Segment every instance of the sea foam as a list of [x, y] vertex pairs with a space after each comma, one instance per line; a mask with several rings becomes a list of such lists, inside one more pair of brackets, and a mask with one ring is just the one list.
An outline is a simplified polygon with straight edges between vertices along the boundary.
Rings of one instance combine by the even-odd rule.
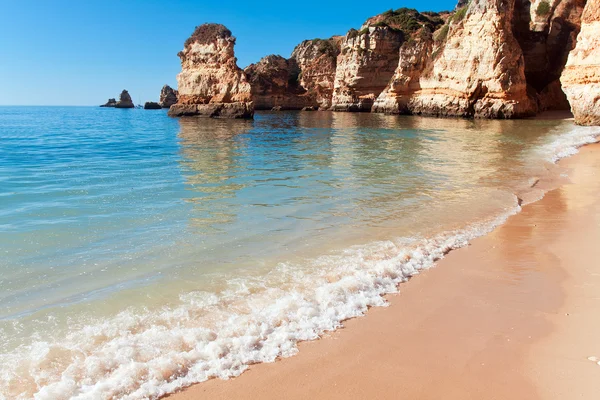
[[489, 232], [519, 210], [515, 200], [515, 206], [508, 208], [503, 215], [463, 230], [449, 232], [430, 238], [383, 241], [350, 248], [338, 254], [319, 257], [302, 268], [284, 263], [280, 264], [262, 279], [232, 279], [220, 293], [192, 292], [180, 296], [181, 305], [158, 312], [135, 313], [125, 310], [113, 318], [86, 325], [73, 331], [63, 339], [52, 343], [40, 341], [0, 356], [0, 364], [15, 366], [0, 376], [0, 398], [34, 399], [105, 399], [112, 398], [135, 399], [154, 398], [211, 378], [228, 378], [238, 376], [252, 364], [262, 362], [273, 362], [279, 357], [288, 357], [297, 353], [297, 342], [318, 339], [323, 333], [339, 328], [344, 320], [363, 315], [371, 306], [387, 306], [383, 295], [397, 292], [398, 285], [423, 270], [431, 267], [449, 251], [467, 245], [470, 240]]
[[561, 159], [567, 157], [577, 154], [580, 147], [587, 144], [596, 143], [600, 134], [600, 130], [596, 127], [576, 126], [569, 131], [560, 135], [551, 142], [542, 146], [539, 150], [545, 157], [549, 161], [555, 163]]

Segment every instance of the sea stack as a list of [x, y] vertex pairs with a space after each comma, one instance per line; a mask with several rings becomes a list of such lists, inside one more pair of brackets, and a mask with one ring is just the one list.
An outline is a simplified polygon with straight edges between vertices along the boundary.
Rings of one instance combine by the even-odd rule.
[[567, 63], [560, 79], [569, 101], [577, 124], [584, 125], [600, 125], [600, 0], [588, 0], [583, 13], [582, 19], [581, 30], [577, 38], [576, 46], [569, 54]]
[[135, 107], [130, 95], [129, 94], [127, 90], [123, 90], [120, 95], [119, 99], [120, 100], [116, 103], [115, 108], [133, 108]]
[[177, 103], [170, 107], [169, 116], [182, 116], [195, 115], [203, 117], [222, 118], [253, 118], [254, 110], [251, 94], [251, 88], [243, 71], [237, 66], [234, 50], [236, 40], [229, 29], [222, 25], [212, 23], [198, 26], [190, 37], [186, 40], [183, 50], [177, 54], [181, 59], [182, 70], [177, 77], [179, 94]]
[[177, 103], [178, 97], [178, 91], [173, 89], [168, 85], [164, 85], [161, 90], [159, 101], [162, 108], [170, 108], [172, 105]]
[[127, 90], [123, 90], [120, 95], [118, 101], [115, 100], [117, 99], [111, 98], [107, 102], [99, 107], [123, 108], [134, 108], [135, 106]]

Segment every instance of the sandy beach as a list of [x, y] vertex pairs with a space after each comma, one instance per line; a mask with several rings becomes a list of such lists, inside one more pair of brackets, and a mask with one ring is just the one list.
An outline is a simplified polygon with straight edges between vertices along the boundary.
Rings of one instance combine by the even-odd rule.
[[600, 306], [600, 179], [600, 145], [591, 145], [581, 149], [580, 154], [560, 162], [569, 172], [569, 183], [547, 193], [542, 200], [525, 206], [521, 212], [490, 234], [473, 241], [470, 246], [451, 252], [433, 268], [402, 285], [399, 294], [388, 296], [389, 308], [372, 308], [366, 317], [347, 321], [343, 328], [314, 342], [301, 343], [299, 355], [270, 364], [255, 365], [239, 377], [228, 381], [214, 379], [168, 397], [175, 400], [196, 399], [304, 399], [308, 398], [329, 399], [365, 398], [374, 399], [598, 399], [600, 385], [600, 321], [597, 317]]

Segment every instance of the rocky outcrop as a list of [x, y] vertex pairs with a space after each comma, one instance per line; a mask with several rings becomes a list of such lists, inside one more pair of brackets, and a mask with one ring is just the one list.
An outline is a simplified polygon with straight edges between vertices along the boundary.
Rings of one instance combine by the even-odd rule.
[[411, 33], [400, 49], [398, 66], [391, 81], [375, 102], [373, 111], [390, 113], [491, 118], [516, 118], [528, 116], [547, 109], [568, 109], [569, 105], [559, 80], [569, 52], [574, 46], [580, 27], [581, 14], [586, 0], [473, 0], [459, 5], [450, 16], [439, 15], [446, 23], [442, 26], [423, 26]]
[[129, 94], [127, 90], [123, 90], [121, 93], [118, 101], [115, 100], [117, 99], [111, 98], [108, 101], [108, 102], [103, 105], [99, 106], [101, 107], [124, 108], [133, 108], [135, 107], [130, 95]]
[[372, 111], [393, 114], [409, 114], [411, 111], [409, 107], [409, 102], [413, 94], [419, 91], [420, 87], [420, 78], [428, 62], [434, 43], [433, 38], [430, 31], [421, 31], [409, 40], [403, 43], [399, 53], [399, 63], [394, 75], [385, 89], [378, 97], [374, 103]]
[[99, 106], [102, 107], [116, 107], [117, 102], [115, 98], [111, 98], [104, 104]]
[[329, 39], [321, 39], [305, 40], [293, 50], [291, 57], [296, 63], [300, 69], [300, 73], [298, 77], [298, 83], [306, 92], [305, 96], [314, 100], [319, 108], [324, 109], [329, 109], [332, 105], [332, 100], [337, 64], [337, 58], [340, 52], [340, 45], [343, 37], [337, 36]]
[[155, 102], [146, 102], [143, 108], [149, 110], [162, 109], [162, 107], [159, 103]]
[[169, 112], [170, 116], [195, 115], [207, 117], [234, 118], [251, 118], [253, 114], [253, 106], [251, 96], [251, 88], [244, 73], [237, 65], [234, 53], [235, 39], [227, 28], [218, 24], [205, 24], [196, 28], [193, 34], [185, 42], [183, 51], [178, 54], [181, 60], [182, 70], [177, 77], [179, 94], [177, 103], [171, 106]]
[[412, 96], [408, 103], [409, 111], [414, 114], [490, 118], [515, 118], [533, 115], [537, 110], [535, 100], [528, 95], [524, 70], [525, 66], [522, 51], [512, 32], [514, 5], [513, 0], [472, 0], [469, 4], [455, 13], [446, 26], [440, 29], [436, 36], [438, 42], [434, 51], [434, 56], [422, 75], [419, 82], [420, 87]]
[[170, 108], [172, 105], [177, 103], [178, 97], [178, 91], [173, 89], [168, 85], [164, 85], [161, 90], [159, 101], [160, 106], [163, 108]]
[[360, 31], [350, 30], [342, 41], [340, 55], [338, 56], [331, 110], [337, 111], [370, 111], [375, 99], [385, 88], [392, 77], [397, 66], [399, 55], [398, 51], [402, 43], [403, 37], [402, 32], [385, 25], [371, 26], [367, 23]]
[[300, 74], [300, 68], [294, 59], [286, 59], [278, 55], [270, 55], [261, 59], [258, 63], [249, 65], [244, 71], [251, 86], [251, 91], [255, 109], [260, 110], [269, 110], [273, 109], [282, 110], [298, 110], [308, 106], [317, 105], [316, 101], [314, 97], [309, 95], [307, 91], [300, 84], [298, 78]]
[[570, 53], [564, 70], [561, 77], [561, 82], [568, 99], [577, 124], [586, 125], [600, 125], [600, 0], [588, 0], [583, 13], [581, 30], [577, 38], [576, 46]]
[[569, 52], [574, 48], [577, 35], [580, 29], [582, 12], [587, 0], [516, 0], [513, 24], [513, 32], [522, 50], [525, 64], [525, 76], [530, 93], [535, 93], [538, 103], [538, 111], [549, 109], [570, 109], [567, 100], [560, 87], [559, 79], [566, 62]]
[[120, 95], [119, 100], [114, 107], [119, 108], [134, 108], [135, 106], [130, 95], [129, 94], [127, 90], [123, 90]]
[[[281, 110], [288, 109], [330, 109], [336, 111], [369, 111], [402, 114], [488, 118], [517, 118], [530, 116], [540, 111], [572, 109], [579, 124], [598, 123], [599, 64], [598, 55], [600, 24], [598, 0], [572, 0], [461, 0], [453, 12], [435, 13], [403, 8], [389, 11], [368, 19], [359, 30], [352, 29], [343, 37], [308, 40], [297, 46], [288, 60], [280, 56], [268, 56], [242, 71], [237, 67], [233, 53], [234, 39], [226, 28], [220, 25], [210, 24], [198, 27], [181, 52], [182, 70], [178, 77], [180, 91], [178, 103], [171, 107], [170, 115], [239, 116], [246, 117], [250, 114], [252, 98], [257, 109]], [[236, 106], [205, 107], [211, 104], [231, 104]]]

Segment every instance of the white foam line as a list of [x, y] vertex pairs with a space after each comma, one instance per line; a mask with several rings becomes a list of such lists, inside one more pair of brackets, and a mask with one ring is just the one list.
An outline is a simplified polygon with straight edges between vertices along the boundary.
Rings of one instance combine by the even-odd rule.
[[[112, 398], [133, 399], [154, 398], [215, 377], [226, 379], [241, 374], [250, 364], [273, 361], [296, 354], [298, 342], [317, 339], [325, 332], [339, 328], [344, 320], [363, 315], [371, 306], [387, 306], [383, 295], [396, 292], [399, 284], [433, 265], [449, 251], [467, 245], [470, 240], [489, 232], [519, 210], [517, 205], [503, 215], [488, 222], [428, 239], [384, 241], [351, 248], [338, 255], [321, 257], [313, 261], [309, 269], [283, 264], [262, 279], [232, 279], [227, 290], [218, 294], [197, 292], [181, 296], [182, 305], [159, 313], [136, 314], [129, 311], [122, 312], [115, 318], [89, 325], [72, 333], [62, 341], [53, 343], [37, 342], [12, 353], [0, 356], [0, 364], [15, 366], [9, 370], [4, 367], [0, 381], [0, 392], [18, 399], [105, 399]], [[29, 381], [34, 390], [16, 394], [9, 388]]]
[[547, 155], [549, 161], [555, 163], [561, 159], [567, 157], [577, 154], [579, 148], [585, 145], [598, 142], [598, 138], [600, 135], [600, 128], [596, 127], [576, 126], [568, 132], [560, 135], [552, 142], [542, 147], [541, 151]]

